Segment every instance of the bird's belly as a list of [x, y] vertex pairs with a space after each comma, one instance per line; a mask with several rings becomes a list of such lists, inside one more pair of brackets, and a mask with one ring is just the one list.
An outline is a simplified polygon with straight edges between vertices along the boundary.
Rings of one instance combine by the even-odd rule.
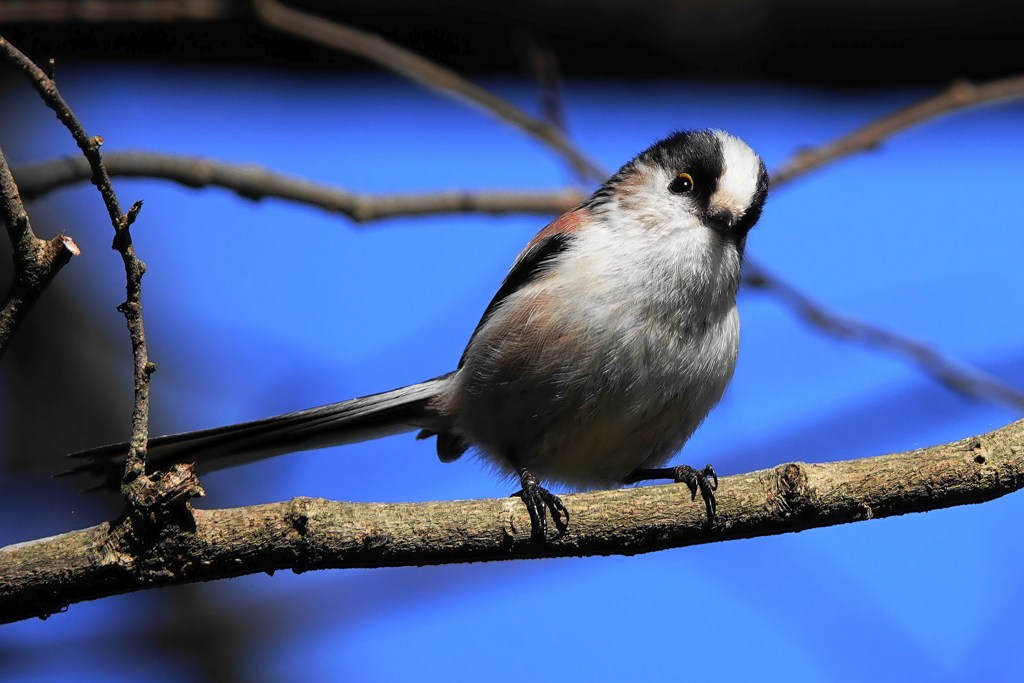
[[634, 469], [650, 464], [660, 464], [680, 448], [695, 425], [691, 425], [686, 410], [677, 405], [651, 406], [651, 412], [640, 415], [625, 410], [610, 400], [607, 405], [594, 413], [591, 419], [584, 421], [567, 421], [547, 433], [534, 463], [527, 468], [545, 481], [554, 481], [578, 488], [587, 488], [611, 486], [622, 482]]
[[738, 318], [734, 307], [705, 328], [684, 334], [680, 330], [642, 324], [606, 337], [612, 341], [602, 347], [578, 348], [571, 365], [552, 371], [552, 364], [543, 362], [523, 368], [513, 380], [481, 383], [467, 407], [472, 432], [469, 436], [487, 458], [504, 467], [524, 467], [544, 481], [559, 482], [575, 488], [607, 487], [619, 483], [638, 467], [659, 466], [677, 452], [720, 398], [732, 374], [738, 348]]

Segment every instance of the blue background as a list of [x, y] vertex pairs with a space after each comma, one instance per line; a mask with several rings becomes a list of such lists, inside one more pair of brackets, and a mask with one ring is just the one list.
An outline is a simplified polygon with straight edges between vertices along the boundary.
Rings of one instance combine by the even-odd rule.
[[[226, 615], [244, 615], [250, 628], [237, 650], [243, 680], [447, 680], [714, 679], [1009, 681], [1022, 677], [1019, 622], [1024, 603], [1024, 553], [1018, 540], [1024, 497], [1015, 494], [991, 503], [768, 538], [722, 543], [639, 556], [251, 576], [204, 586], [195, 628], [210, 628]], [[161, 181], [114, 179], [122, 203], [146, 200], [133, 234], [145, 262], [144, 301], [151, 357], [160, 364], [153, 385], [154, 434], [215, 426], [389, 389], [449, 371], [518, 249], [549, 219], [536, 216], [447, 216], [391, 220], [362, 226], [316, 209], [273, 200], [251, 202], [219, 189], [191, 190]], [[908, 335], [1024, 388], [1020, 196], [1024, 164], [1020, 103], [954, 114], [901, 134], [876, 151], [844, 160], [775, 192], [749, 242], [749, 255], [829, 308]], [[391, 77], [309, 75], [241, 69], [117, 68], [94, 65], [62, 70], [61, 89], [89, 131], [105, 137], [107, 150], [147, 149], [247, 162], [364, 192], [563, 187], [574, 180], [562, 161], [530, 139], [480, 113]], [[796, 460], [825, 461], [898, 451], [983, 433], [1019, 417], [1012, 411], [954, 394], [899, 358], [821, 335], [770, 296], [748, 290], [739, 297], [744, 334], [738, 370], [727, 395], [675, 462], [713, 463], [722, 475]], [[576, 143], [611, 170], [672, 129], [720, 127], [743, 137], [775, 168], [801, 146], [820, 144], [929, 93], [924, 90], [837, 92], [798, 87], [649, 82], [570, 81], [565, 95], [568, 130]], [[244, 505], [302, 495], [361, 501], [411, 501], [506, 496], [513, 488], [469, 457], [447, 466], [408, 435], [336, 449], [304, 453], [207, 476], [205, 507]], [[141, 645], [140, 628], [168, 619], [184, 589], [165, 589], [72, 605], [66, 614], [0, 627], [4, 680], [185, 680], [196, 674], [187, 657]], [[114, 306], [123, 300], [123, 274], [98, 193], [82, 184], [29, 207], [41, 233], [49, 211], [77, 217], [67, 228], [84, 252], [60, 274], [61, 283], [90, 295], [90, 311], [120, 342], [100, 352], [121, 364], [111, 383], [130, 393], [127, 334]], [[98, 524], [110, 515], [97, 499], [74, 495], [74, 483], [25, 475], [2, 482], [1, 544]], [[74, 153], [70, 139], [26, 87], [6, 102], [31, 131], [0, 139], [16, 162]], [[483, 84], [531, 111], [538, 98], [530, 82], [492, 79]]]

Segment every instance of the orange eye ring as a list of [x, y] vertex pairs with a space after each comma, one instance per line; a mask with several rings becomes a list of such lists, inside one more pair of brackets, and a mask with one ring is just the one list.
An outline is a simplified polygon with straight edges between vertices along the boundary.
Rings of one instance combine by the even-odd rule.
[[675, 194], [685, 194], [691, 192], [694, 188], [694, 182], [692, 177], [689, 173], [683, 172], [677, 175], [669, 185], [669, 191]]

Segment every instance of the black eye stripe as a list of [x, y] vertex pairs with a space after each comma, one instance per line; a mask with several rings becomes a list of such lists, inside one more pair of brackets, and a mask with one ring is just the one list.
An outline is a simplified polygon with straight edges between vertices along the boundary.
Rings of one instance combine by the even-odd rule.
[[675, 176], [685, 171], [692, 177], [693, 188], [681, 194], [689, 197], [699, 205], [707, 202], [716, 191], [724, 168], [724, 161], [721, 142], [714, 131], [680, 131], [660, 140], [628, 162], [585, 201], [584, 206], [593, 210], [606, 206], [614, 195], [620, 183], [643, 167], [649, 166], [670, 171], [669, 184], [665, 186], [665, 191], [676, 194], [670, 187], [675, 181]]
[[677, 174], [685, 173], [690, 176], [693, 187], [687, 192], [681, 193], [677, 192], [678, 185], [674, 177], [667, 189], [674, 194], [692, 194], [697, 201], [707, 201], [716, 191], [724, 166], [721, 144], [717, 136], [705, 131], [690, 133], [678, 133], [667, 138], [645, 153], [652, 161], [665, 168], [674, 169]]

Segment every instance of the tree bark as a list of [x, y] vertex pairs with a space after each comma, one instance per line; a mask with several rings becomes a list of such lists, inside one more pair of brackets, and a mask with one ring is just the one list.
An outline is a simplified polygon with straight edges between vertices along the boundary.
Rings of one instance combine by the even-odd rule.
[[[990, 500], [1024, 487], [1024, 423], [1024, 419], [989, 433], [948, 444], [878, 457], [820, 464], [794, 463], [720, 479], [718, 517], [713, 525], [706, 522], [703, 505], [692, 503], [686, 486], [668, 485], [576, 494], [562, 498], [572, 514], [567, 532], [542, 544], [530, 543], [530, 520], [519, 498], [401, 504], [348, 503], [308, 498], [232, 509], [194, 510], [185, 506], [151, 527], [140, 529], [138, 519], [128, 517], [88, 528], [0, 549], [0, 623], [52, 614], [73, 603], [153, 587], [189, 583], [285, 569], [301, 572], [314, 569], [422, 565], [532, 558], [644, 553], [668, 548], [783, 533]], [[189, 489], [189, 483], [170, 476], [179, 492]]]

